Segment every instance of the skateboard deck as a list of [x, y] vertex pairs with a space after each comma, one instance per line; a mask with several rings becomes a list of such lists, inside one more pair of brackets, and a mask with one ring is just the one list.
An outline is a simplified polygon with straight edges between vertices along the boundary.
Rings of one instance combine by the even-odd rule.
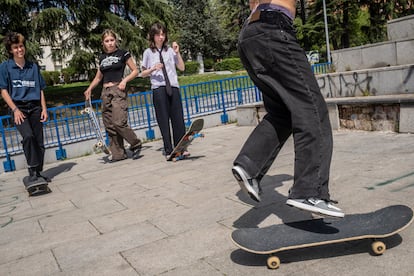
[[236, 246], [246, 251], [257, 254], [267, 254], [271, 255], [267, 261], [268, 267], [274, 269], [278, 268], [280, 264], [280, 259], [273, 254], [282, 251], [316, 246], [365, 239], [373, 239], [371, 246], [373, 253], [380, 255], [385, 252], [386, 246], [382, 241], [375, 240], [391, 236], [401, 231], [413, 222], [413, 210], [407, 206], [401, 205], [393, 205], [368, 213], [346, 215], [343, 219], [324, 218], [300, 221], [282, 224], [274, 225], [262, 228], [244, 228], [233, 231], [231, 237]]
[[81, 110], [81, 114], [88, 114], [89, 120], [91, 121], [95, 135], [96, 135], [97, 142], [94, 146], [94, 152], [98, 149], [102, 150], [105, 154], [110, 154], [109, 148], [107, 146], [103, 135], [100, 126], [96, 113], [93, 108], [91, 101], [91, 99], [90, 99], [86, 101], [85, 102], [85, 109]]
[[200, 137], [204, 137], [204, 135], [199, 132], [203, 129], [204, 121], [203, 119], [196, 119], [196, 120], [192, 122], [192, 123], [186, 132], [172, 152], [169, 156], [167, 160], [168, 161], [177, 161], [185, 158], [186, 156], [182, 154], [183, 152], [187, 150], [188, 146], [191, 144], [194, 139]]
[[25, 176], [23, 179], [23, 182], [27, 191], [29, 195], [30, 196], [34, 196], [49, 193], [51, 192], [51, 190], [48, 186], [48, 182], [47, 181], [42, 179], [42, 182], [30, 185], [29, 178], [29, 176]]

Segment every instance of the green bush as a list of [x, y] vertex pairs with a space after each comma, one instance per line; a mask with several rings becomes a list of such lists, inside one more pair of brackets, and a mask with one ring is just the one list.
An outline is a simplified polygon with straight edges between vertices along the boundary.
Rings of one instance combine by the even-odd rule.
[[70, 83], [72, 79], [76, 72], [76, 69], [73, 67], [69, 67], [62, 69], [62, 75], [63, 73], [65, 83]]
[[214, 67], [215, 71], [229, 71], [233, 72], [238, 71], [243, 69], [243, 66], [239, 58], [226, 58], [221, 61], [216, 63]]
[[187, 61], [189, 62], [185, 62], [185, 68], [184, 75], [188, 75], [197, 74], [199, 72], [200, 64], [196, 61]]
[[214, 60], [210, 58], [208, 58], [204, 60], [204, 68], [206, 71], [210, 71], [214, 69]]
[[59, 83], [59, 78], [60, 72], [58, 71], [42, 71], [41, 73], [45, 81], [47, 86], [52, 86]]

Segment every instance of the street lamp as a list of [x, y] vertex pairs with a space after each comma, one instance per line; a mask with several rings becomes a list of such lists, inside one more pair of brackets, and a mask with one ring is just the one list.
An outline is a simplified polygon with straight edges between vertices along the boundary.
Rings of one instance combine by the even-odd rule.
[[330, 47], [329, 42], [329, 35], [328, 26], [326, 10], [326, 5], [325, 0], [323, 0], [323, 4], [324, 18], [325, 31], [326, 39], [326, 46], [328, 62], [331, 63]]

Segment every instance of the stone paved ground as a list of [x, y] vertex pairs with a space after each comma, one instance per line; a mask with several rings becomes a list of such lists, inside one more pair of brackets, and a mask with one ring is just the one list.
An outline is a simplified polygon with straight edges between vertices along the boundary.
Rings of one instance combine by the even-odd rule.
[[[266, 257], [240, 251], [230, 240], [231, 230], [241, 227], [261, 227], [272, 224], [310, 218], [309, 214], [284, 205], [292, 182], [293, 162], [293, 143], [290, 139], [263, 180], [263, 201], [258, 205], [242, 194], [231, 173], [232, 162], [252, 128], [232, 124], [205, 129], [205, 138], [194, 141], [190, 149], [192, 153], [191, 159], [174, 163], [164, 161], [160, 151], [161, 141], [146, 142], [142, 158], [110, 164], [105, 162], [103, 155], [92, 155], [47, 165], [45, 173], [54, 179], [50, 186], [54, 193], [37, 197], [28, 197], [21, 182], [26, 172], [21, 170], [0, 175], [0, 275], [275, 275], [365, 275], [408, 275], [414, 271], [412, 259], [414, 251], [414, 225], [399, 234], [385, 240], [389, 248], [382, 257], [369, 254], [369, 241], [360, 241], [284, 252], [280, 254], [282, 265], [276, 272], [266, 269]], [[331, 193], [347, 213], [360, 213], [370, 211], [393, 204], [404, 204], [414, 208], [414, 135], [379, 132], [337, 131], [334, 135], [335, 148], [331, 172]]]

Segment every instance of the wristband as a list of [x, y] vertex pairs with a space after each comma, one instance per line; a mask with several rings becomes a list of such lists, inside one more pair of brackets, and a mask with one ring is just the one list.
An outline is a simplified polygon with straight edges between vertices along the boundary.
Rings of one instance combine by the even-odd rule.
[[12, 108], [12, 112], [15, 113], [16, 110], [17, 112], [18, 108], [16, 106], [13, 110]]

